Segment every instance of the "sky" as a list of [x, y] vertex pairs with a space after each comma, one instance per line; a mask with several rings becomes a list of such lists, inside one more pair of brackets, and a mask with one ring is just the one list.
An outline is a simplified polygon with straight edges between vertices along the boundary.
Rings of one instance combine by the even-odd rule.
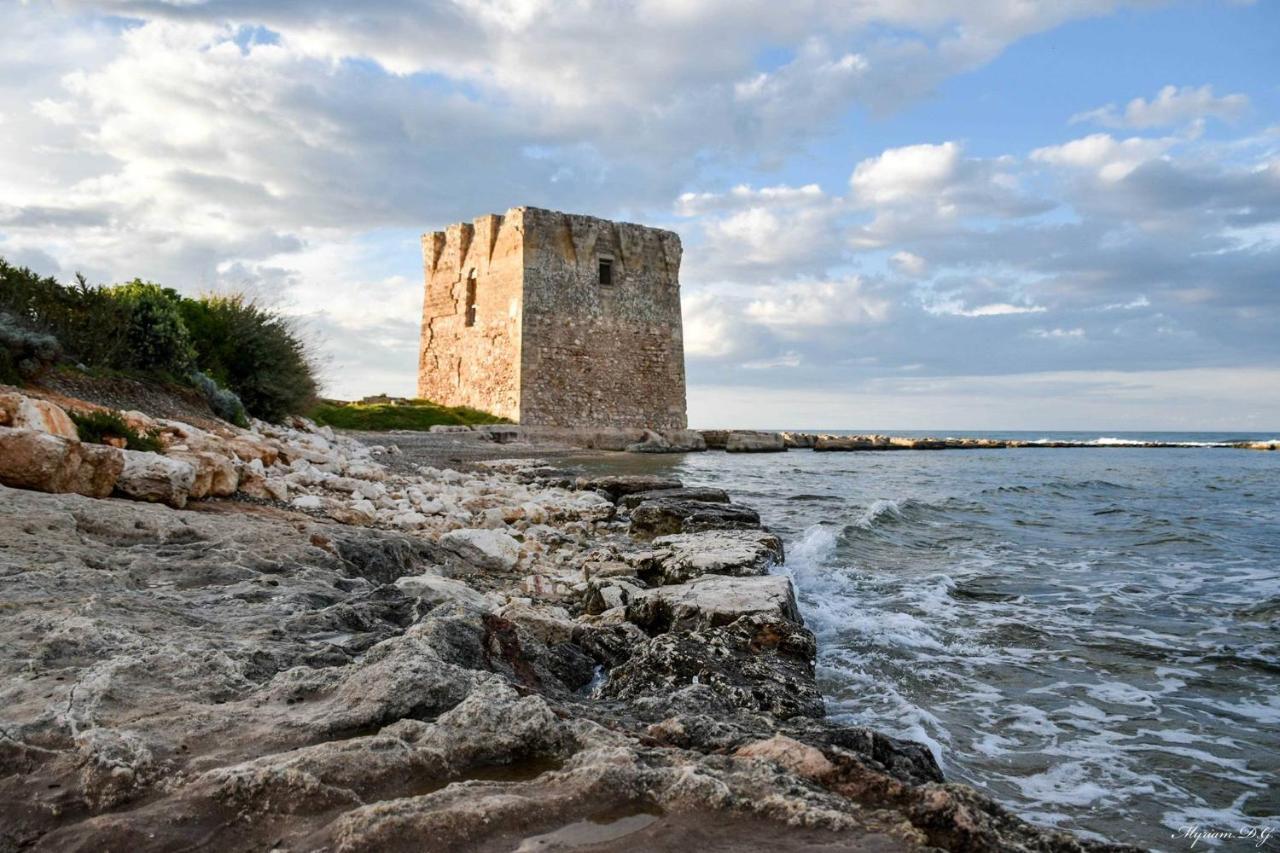
[[690, 425], [776, 428], [1186, 430], [1280, 431], [1280, 2], [1093, 0], [492, 0], [0, 0], [0, 257], [67, 281], [79, 270], [93, 282], [151, 279], [189, 294], [246, 291], [296, 318], [320, 358], [327, 395], [413, 394], [422, 286], [420, 233], [524, 204], [674, 228], [686, 246], [681, 274]]

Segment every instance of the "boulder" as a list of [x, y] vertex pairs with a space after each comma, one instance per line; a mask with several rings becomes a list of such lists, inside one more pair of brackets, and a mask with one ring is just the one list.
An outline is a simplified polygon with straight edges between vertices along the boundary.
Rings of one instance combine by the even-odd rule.
[[227, 497], [237, 492], [240, 478], [233, 458], [211, 451], [171, 451], [166, 458], [188, 462], [195, 470], [195, 479], [189, 496], [197, 499], [208, 496]]
[[683, 485], [678, 479], [656, 475], [614, 475], [595, 478], [587, 481], [584, 486], [585, 489], [599, 492], [615, 502], [624, 495], [653, 490], [679, 488]]
[[395, 586], [409, 596], [415, 597], [429, 609], [446, 602], [455, 601], [479, 610], [487, 611], [491, 608], [488, 600], [481, 594], [463, 582], [432, 574], [402, 576], [395, 581]]
[[728, 435], [725, 447], [726, 452], [754, 453], [759, 452], [782, 452], [788, 449], [780, 433], [762, 432], [733, 432]]
[[678, 584], [703, 575], [757, 576], [765, 575], [770, 567], [783, 561], [783, 544], [777, 536], [762, 530], [715, 530], [659, 537], [654, 540], [655, 558], [651, 561], [652, 571], [640, 573], [645, 579], [665, 584]]
[[621, 497], [620, 504], [625, 507], [631, 509], [646, 501], [667, 498], [718, 503], [727, 503], [731, 501], [727, 492], [721, 489], [710, 487], [683, 487], [679, 488], [653, 490], [625, 495]]
[[448, 532], [440, 538], [439, 545], [456, 554], [467, 562], [480, 568], [507, 571], [513, 569], [518, 562], [520, 554], [520, 544], [507, 533], [498, 530], [467, 528]]
[[634, 650], [626, 662], [612, 669], [599, 695], [631, 701], [648, 697], [660, 702], [676, 691], [695, 685], [708, 689], [728, 706], [772, 714], [781, 720], [796, 717], [821, 718], [824, 713], [824, 703], [814, 677], [816, 642], [812, 632], [793, 622], [757, 615], [743, 617], [726, 626], [658, 635]]
[[0, 483], [15, 488], [55, 493], [71, 492], [97, 498], [106, 497], [111, 493], [124, 467], [123, 451], [104, 445], [85, 444], [41, 430], [0, 427]]
[[643, 502], [631, 510], [630, 532], [633, 536], [649, 537], [714, 529], [751, 529], [760, 527], [759, 514], [751, 508], [733, 504], [663, 498]]
[[63, 409], [48, 401], [31, 397], [15, 392], [2, 392], [0, 398], [0, 426], [7, 426], [16, 429], [39, 431], [69, 439], [78, 439], [78, 432], [74, 423]]
[[189, 462], [170, 458], [155, 453], [126, 450], [120, 451], [124, 456], [123, 470], [116, 484], [116, 491], [127, 497], [146, 502], [163, 503], [176, 508], [184, 507], [196, 481], [196, 470]]
[[756, 577], [733, 577], [706, 575], [684, 584], [659, 587], [644, 591], [627, 604], [627, 618], [652, 634], [676, 630], [699, 630], [727, 625], [744, 616], [760, 614], [772, 620], [787, 620], [797, 623], [801, 622], [793, 588], [789, 578], [775, 575]]

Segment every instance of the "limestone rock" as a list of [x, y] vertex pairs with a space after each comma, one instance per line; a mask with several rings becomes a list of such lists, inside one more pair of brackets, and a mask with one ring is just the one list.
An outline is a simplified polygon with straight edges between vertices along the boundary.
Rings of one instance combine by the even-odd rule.
[[701, 430], [700, 433], [704, 441], [706, 448], [710, 450], [725, 450], [730, 433], [728, 430]]
[[783, 576], [737, 577], [706, 575], [679, 585], [660, 586], [643, 592], [627, 605], [628, 618], [651, 633], [679, 630], [696, 630], [726, 625], [744, 616], [760, 614], [774, 620], [801, 621], [791, 580]]
[[634, 651], [626, 663], [611, 670], [600, 695], [627, 700], [664, 696], [695, 684], [703, 686], [733, 708], [748, 708], [784, 719], [799, 716], [819, 718], [824, 714], [824, 703], [814, 681], [815, 639], [810, 631], [792, 622], [760, 614], [740, 618], [728, 625], [689, 632], [666, 633], [653, 638]]
[[709, 487], [682, 487], [684, 488], [661, 489], [623, 495], [618, 503], [622, 506], [628, 508], [633, 508], [646, 501], [664, 498], [698, 501], [716, 503], [730, 503], [730, 498], [727, 492], [721, 489]]
[[836, 436], [825, 435], [817, 437], [812, 448], [816, 451], [848, 451], [871, 450], [890, 450], [891, 444], [888, 436], [874, 435], [862, 435]]
[[760, 527], [760, 516], [755, 510], [739, 505], [667, 498], [660, 498], [643, 502], [631, 510], [630, 532], [634, 536], [645, 537], [713, 529], [751, 529]]
[[469, 528], [451, 531], [440, 538], [440, 545], [456, 554], [467, 562], [480, 568], [507, 571], [513, 569], [519, 561], [520, 551], [519, 543], [507, 533], [498, 530]]
[[74, 423], [63, 409], [51, 402], [15, 392], [0, 392], [0, 426], [6, 426], [14, 429], [33, 430], [71, 439], [78, 439], [78, 432]]
[[72, 492], [91, 497], [106, 497], [112, 492], [124, 466], [123, 451], [104, 445], [86, 444], [39, 430], [0, 428], [0, 483], [15, 488], [57, 493]]
[[482, 611], [490, 610], [490, 605], [486, 598], [463, 582], [433, 574], [427, 574], [403, 576], [397, 579], [394, 584], [407, 595], [415, 597], [426, 604], [428, 609], [450, 601], [459, 602]]
[[814, 434], [809, 433], [785, 432], [781, 433], [785, 446], [789, 449], [793, 449], [800, 448], [809, 449], [813, 448], [817, 438]]
[[770, 738], [753, 742], [739, 748], [735, 754], [739, 757], [770, 761], [801, 777], [816, 781], [829, 777], [834, 773], [836, 768], [818, 749], [783, 735], [776, 735]]
[[768, 432], [731, 432], [727, 438], [725, 448], [726, 452], [736, 453], [781, 452], [785, 451], [787, 447], [781, 434]]
[[586, 482], [583, 488], [599, 492], [615, 502], [624, 495], [647, 491], [681, 488], [683, 484], [677, 479], [655, 475], [612, 475], [594, 478]]
[[190, 463], [148, 452], [126, 450], [121, 451], [124, 457], [123, 469], [116, 483], [116, 491], [132, 499], [149, 502], [163, 503], [176, 508], [184, 507], [195, 483], [196, 470]]
[[659, 537], [652, 542], [656, 553], [653, 572], [642, 575], [647, 578], [654, 577], [662, 584], [677, 584], [707, 574], [742, 576], [757, 576], [766, 574], [769, 568], [783, 561], [783, 544], [777, 536], [762, 530], [718, 530]]
[[190, 497], [198, 499], [208, 496], [227, 497], [235, 493], [239, 486], [239, 476], [233, 459], [220, 453], [206, 450], [202, 451], [172, 451], [165, 455], [168, 459], [188, 462], [196, 473], [190, 493]]

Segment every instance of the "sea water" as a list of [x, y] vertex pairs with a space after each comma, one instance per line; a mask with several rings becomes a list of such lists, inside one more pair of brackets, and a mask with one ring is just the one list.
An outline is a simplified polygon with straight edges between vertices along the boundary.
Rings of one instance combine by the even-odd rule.
[[[949, 780], [970, 783], [1033, 821], [1091, 836], [1167, 850], [1187, 850], [1184, 827], [1227, 831], [1280, 825], [1280, 454], [1212, 447], [1248, 435], [1200, 434], [1086, 435], [1055, 433], [993, 437], [1071, 439], [1114, 445], [1147, 440], [1178, 441], [1205, 446], [1173, 449], [1110, 447], [850, 453], [692, 454], [680, 457], [627, 457], [608, 466], [674, 474], [690, 485], [715, 485], [756, 509], [787, 546], [786, 572], [795, 582], [805, 622], [819, 637], [818, 677], [831, 718], [928, 744]], [[1246, 843], [1206, 839], [1196, 847]]]

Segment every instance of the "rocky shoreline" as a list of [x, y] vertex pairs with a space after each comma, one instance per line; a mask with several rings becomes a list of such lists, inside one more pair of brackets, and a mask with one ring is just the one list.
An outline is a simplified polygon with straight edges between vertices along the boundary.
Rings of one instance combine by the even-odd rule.
[[392, 443], [365, 443], [307, 423], [212, 431], [129, 413], [162, 437], [161, 455], [79, 443], [53, 406], [8, 394], [0, 406], [0, 567], [4, 684], [0, 702], [0, 850], [607, 850], [1131, 850], [1029, 825], [970, 787], [947, 783], [925, 746], [826, 721], [814, 675], [815, 639], [803, 624], [789, 579], [775, 572], [784, 544], [726, 492], [646, 475], [581, 478], [533, 459], [470, 459], [465, 471], [425, 464]]

